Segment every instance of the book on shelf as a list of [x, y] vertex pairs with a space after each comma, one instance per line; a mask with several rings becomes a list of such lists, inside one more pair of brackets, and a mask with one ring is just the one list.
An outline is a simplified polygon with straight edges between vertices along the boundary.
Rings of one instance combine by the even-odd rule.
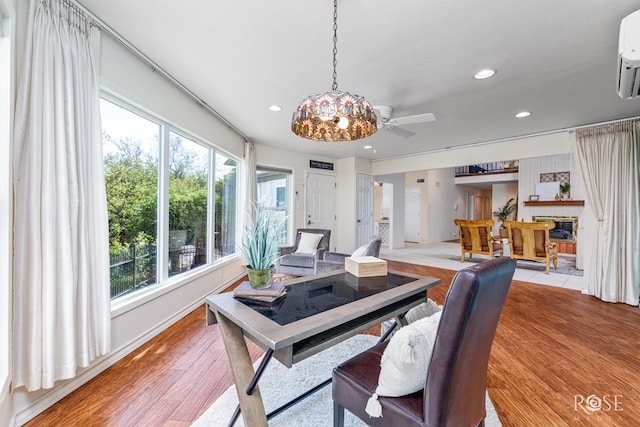
[[285, 294], [286, 291], [284, 282], [273, 282], [270, 287], [264, 288], [252, 288], [249, 281], [243, 281], [239, 286], [234, 289], [234, 296], [241, 297], [248, 297], [252, 296], [255, 297], [259, 296], [262, 297], [279, 297]]

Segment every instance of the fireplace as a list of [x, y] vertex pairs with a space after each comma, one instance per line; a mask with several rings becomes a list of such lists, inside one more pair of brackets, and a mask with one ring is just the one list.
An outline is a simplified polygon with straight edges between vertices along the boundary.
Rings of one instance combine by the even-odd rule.
[[553, 241], [571, 243], [575, 243], [577, 239], [578, 217], [556, 216], [533, 216], [532, 220], [537, 222], [554, 221], [556, 225], [555, 228], [549, 231], [549, 236]]

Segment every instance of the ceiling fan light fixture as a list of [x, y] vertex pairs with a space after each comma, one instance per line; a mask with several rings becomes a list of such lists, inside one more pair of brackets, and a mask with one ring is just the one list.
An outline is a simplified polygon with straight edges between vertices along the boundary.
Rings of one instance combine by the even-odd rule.
[[372, 106], [363, 97], [338, 90], [336, 67], [337, 63], [337, 0], [334, 0], [333, 73], [333, 83], [331, 91], [307, 97], [300, 102], [292, 116], [291, 129], [297, 135], [307, 139], [330, 142], [351, 141], [368, 137], [377, 131], [377, 118]]

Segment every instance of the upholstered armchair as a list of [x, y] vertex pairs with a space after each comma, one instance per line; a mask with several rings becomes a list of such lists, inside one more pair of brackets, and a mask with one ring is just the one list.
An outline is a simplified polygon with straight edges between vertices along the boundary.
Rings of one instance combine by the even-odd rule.
[[[417, 359], [411, 364], [424, 364], [423, 389], [410, 394], [396, 397], [373, 396], [377, 389], [383, 353], [389, 361], [391, 356], [385, 352], [391, 343], [383, 342], [346, 361], [333, 370], [332, 383], [332, 394], [334, 402], [334, 426], [344, 426], [344, 408], [369, 425], [401, 427], [412, 426], [474, 427], [483, 425], [486, 414], [485, 402], [487, 373], [490, 353], [499, 320], [515, 269], [515, 261], [504, 257], [472, 266], [458, 272], [454, 278], [448, 292], [435, 335], [429, 357]], [[371, 398], [376, 398], [380, 406], [380, 417], [371, 417], [367, 408]]]
[[367, 244], [357, 249], [351, 254], [340, 253], [327, 251], [324, 254], [322, 259], [316, 262], [316, 273], [341, 269], [345, 268], [345, 258], [352, 256], [371, 256], [378, 257], [380, 252], [381, 242], [381, 238], [375, 235]]
[[519, 259], [545, 262], [546, 266], [546, 274], [549, 274], [550, 266], [551, 261], [557, 270], [557, 244], [551, 241], [549, 235], [550, 230], [555, 229], [555, 222], [551, 221], [543, 222], [528, 222], [506, 221], [504, 223], [508, 230], [508, 236], [510, 248], [510, 255], [512, 259], [517, 260]]
[[276, 271], [279, 273], [300, 276], [312, 275], [316, 273], [316, 261], [320, 260], [325, 252], [329, 249], [331, 230], [323, 229], [298, 229], [296, 235], [295, 244], [291, 246], [284, 246], [279, 248], [279, 256], [276, 261]]
[[458, 226], [459, 237], [461, 248], [461, 262], [465, 262], [465, 254], [468, 253], [470, 260], [473, 254], [480, 254], [487, 255], [489, 259], [493, 259], [494, 255], [502, 255], [503, 247], [502, 239], [491, 236], [491, 229], [494, 225], [494, 221], [490, 219], [480, 220], [469, 220], [455, 219], [454, 222]]

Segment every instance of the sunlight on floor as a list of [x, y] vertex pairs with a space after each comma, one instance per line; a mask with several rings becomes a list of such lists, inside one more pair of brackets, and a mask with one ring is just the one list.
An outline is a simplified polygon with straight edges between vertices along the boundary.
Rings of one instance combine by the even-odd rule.
[[[475, 264], [467, 261], [460, 263], [460, 248], [459, 243], [443, 242], [428, 244], [419, 244], [407, 242], [405, 248], [391, 249], [382, 246], [380, 253], [380, 258], [454, 270], [459, 270]], [[518, 267], [513, 277], [516, 280], [577, 290], [581, 291], [584, 287], [584, 280], [583, 276], [565, 274], [553, 272], [553, 267], [548, 275], [543, 272]], [[482, 259], [483, 255], [474, 255], [474, 259]]]

